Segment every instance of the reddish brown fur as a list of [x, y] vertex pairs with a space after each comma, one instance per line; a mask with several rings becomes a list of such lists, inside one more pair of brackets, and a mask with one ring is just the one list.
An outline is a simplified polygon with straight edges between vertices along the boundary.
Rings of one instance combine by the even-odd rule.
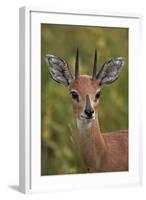
[[108, 151], [107, 153], [108, 157], [107, 158], [107, 162], [108, 164], [103, 163], [103, 166], [101, 167], [103, 171], [107, 169], [107, 170], [110, 169], [110, 171], [127, 171], [128, 169], [128, 132], [127, 130], [124, 130], [120, 131], [104, 134], [103, 135], [104, 140], [107, 146]]
[[[79, 80], [74, 80], [72, 83], [70, 87], [70, 89], [74, 89], [77, 90], [80, 95], [80, 102], [73, 101], [73, 109], [76, 116], [77, 117], [79, 117], [79, 115], [81, 112], [83, 108], [85, 100], [85, 97], [88, 93], [88, 95], [92, 96], [93, 100], [95, 97], [95, 95], [98, 88], [100, 90], [101, 87], [98, 85], [96, 80], [92, 80], [88, 75], [81, 75]], [[94, 104], [95, 108], [97, 105], [97, 104], [95, 101]]]
[[[128, 169], [128, 132], [126, 131], [119, 131], [111, 133], [103, 134], [100, 131], [99, 123], [98, 122], [98, 118], [92, 121], [92, 124], [90, 128], [84, 129], [79, 129], [78, 127], [78, 142], [80, 147], [81, 155], [82, 158], [86, 169], [92, 172], [99, 172], [120, 171], [127, 171]], [[79, 119], [82, 111], [84, 107], [85, 97], [86, 95], [90, 95], [92, 102], [93, 100], [93, 105], [94, 109], [96, 109], [98, 105], [99, 101], [95, 102], [94, 102], [96, 91], [101, 89], [101, 88], [95, 80], [93, 81], [90, 77], [86, 75], [82, 75], [79, 80], [77, 80], [73, 81], [70, 87], [71, 91], [73, 89], [78, 91], [78, 92], [80, 96], [80, 100], [79, 102], [73, 101], [73, 108], [76, 118]]]

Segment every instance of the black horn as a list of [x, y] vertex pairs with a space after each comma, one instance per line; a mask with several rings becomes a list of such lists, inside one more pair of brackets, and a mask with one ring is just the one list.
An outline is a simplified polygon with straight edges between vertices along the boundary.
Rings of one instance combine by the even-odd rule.
[[95, 80], [96, 79], [96, 75], [97, 65], [97, 49], [95, 49], [94, 60], [93, 68], [92, 79]]
[[77, 47], [76, 57], [75, 66], [75, 80], [78, 80], [79, 78], [79, 51]]

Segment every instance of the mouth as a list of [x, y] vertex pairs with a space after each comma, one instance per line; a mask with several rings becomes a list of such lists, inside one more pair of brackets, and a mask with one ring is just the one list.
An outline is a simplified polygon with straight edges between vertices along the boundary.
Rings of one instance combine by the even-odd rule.
[[93, 116], [89, 117], [87, 116], [81, 115], [80, 117], [81, 119], [94, 120], [96, 118]]

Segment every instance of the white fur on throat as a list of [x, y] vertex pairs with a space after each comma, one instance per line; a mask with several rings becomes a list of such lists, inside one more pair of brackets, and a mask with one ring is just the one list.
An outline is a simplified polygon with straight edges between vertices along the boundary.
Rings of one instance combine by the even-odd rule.
[[93, 120], [87, 119], [76, 119], [77, 123], [77, 128], [80, 129], [88, 129], [92, 126]]

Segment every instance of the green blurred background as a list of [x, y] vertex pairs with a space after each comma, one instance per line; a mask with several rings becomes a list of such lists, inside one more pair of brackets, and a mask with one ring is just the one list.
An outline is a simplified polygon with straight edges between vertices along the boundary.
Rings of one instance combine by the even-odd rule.
[[91, 75], [93, 58], [95, 46], [98, 49], [99, 65], [100, 66], [107, 60], [111, 58], [120, 56], [125, 58], [125, 66], [122, 72], [119, 80], [110, 85], [103, 88], [102, 94], [100, 99], [99, 118], [101, 130], [103, 132], [108, 132], [128, 128], [128, 49], [128, 29], [124, 28], [110, 28], [96, 27], [78, 26], [64, 25], [42, 24], [41, 27], [41, 175], [63, 174], [76, 173], [83, 173], [85, 172], [81, 161], [77, 145], [72, 140], [76, 131], [75, 121], [72, 109], [71, 98], [68, 90], [61, 85], [52, 80], [48, 72], [48, 68], [45, 60], [45, 56], [47, 53], [59, 56], [66, 60], [69, 64], [74, 75], [74, 66], [76, 49], [78, 46], [80, 53], [80, 74], [86, 74]]

